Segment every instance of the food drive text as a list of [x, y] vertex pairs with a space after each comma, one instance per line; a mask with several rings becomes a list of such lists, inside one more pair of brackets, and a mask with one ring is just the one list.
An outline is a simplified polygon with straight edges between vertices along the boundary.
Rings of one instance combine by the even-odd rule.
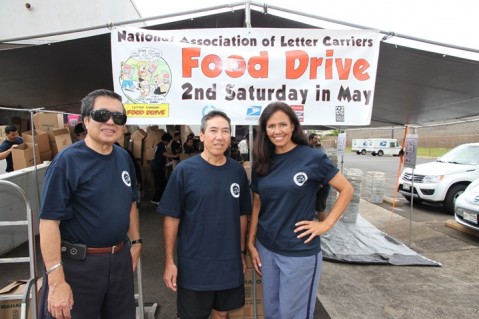
[[[369, 72], [370, 64], [365, 58], [351, 58], [335, 57], [334, 49], [325, 50], [325, 56], [312, 56], [304, 50], [292, 50], [284, 52], [284, 80], [293, 80], [305, 77], [310, 80], [316, 80], [322, 82], [332, 80], [355, 82], [363, 82], [371, 79]], [[201, 48], [182, 48], [182, 75], [184, 79], [204, 76], [213, 80], [223, 74], [231, 79], [235, 79], [248, 76], [252, 79], [266, 79], [270, 77], [270, 68], [268, 51], [259, 51], [257, 55], [246, 58], [240, 55], [230, 55], [224, 59], [215, 54], [209, 54], [202, 56]], [[284, 83], [279, 89], [256, 87], [252, 85], [246, 88], [235, 88], [235, 84], [227, 84], [225, 88], [225, 100], [250, 100], [254, 101], [281, 100], [291, 100], [306, 103], [308, 89], [288, 89]], [[182, 100], [201, 99], [216, 100], [216, 93], [217, 85], [213, 84], [208, 88], [197, 88], [191, 83], [182, 84], [183, 91]], [[341, 85], [337, 95], [338, 101], [359, 102], [368, 105], [372, 94], [372, 90], [357, 90]], [[331, 90], [322, 90], [321, 86], [317, 83], [314, 96], [315, 101], [329, 101], [331, 97]], [[281, 67], [275, 64], [275, 68]]]

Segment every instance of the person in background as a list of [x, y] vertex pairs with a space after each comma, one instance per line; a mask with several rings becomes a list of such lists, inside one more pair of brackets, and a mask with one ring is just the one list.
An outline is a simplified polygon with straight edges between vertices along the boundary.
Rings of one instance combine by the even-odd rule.
[[23, 144], [23, 139], [20, 137], [16, 127], [13, 125], [9, 125], [5, 127], [5, 138], [0, 145], [0, 160], [6, 159], [7, 164], [6, 169], [6, 173], [14, 171], [13, 161], [12, 154], [12, 150], [18, 147], [18, 145]]
[[231, 138], [230, 155], [230, 157], [236, 160], [240, 161], [239, 147], [237, 141], [236, 143], [236, 139], [233, 135]]
[[[263, 308], [265, 318], [313, 318], [316, 299], [316, 293], [322, 266], [322, 255], [320, 241], [320, 236], [331, 229], [346, 209], [353, 195], [353, 187], [323, 153], [310, 148], [295, 112], [287, 104], [280, 102], [269, 103], [260, 116], [258, 135], [255, 139], [253, 151], [254, 160], [251, 187], [253, 193], [253, 207], [250, 223], [247, 245], [255, 271], [262, 276], [263, 290]], [[339, 196], [327, 218], [321, 222], [314, 220], [316, 194], [321, 184], [329, 184], [338, 190]]]
[[188, 141], [188, 139], [194, 140], [195, 136], [193, 132], [192, 132], [188, 134], [185, 142], [183, 145], [183, 149], [187, 148], [186, 147], [186, 145]]
[[[330, 184], [324, 184], [326, 185], [321, 184], [316, 196], [316, 207], [317, 217], [320, 221], [324, 221], [326, 218], [326, 207], [327, 199], [329, 195], [330, 191]], [[311, 148], [315, 148], [320, 150], [326, 154], [325, 150], [322, 146], [319, 138], [316, 133], [311, 133], [308, 137], [308, 144]]]
[[83, 123], [79, 123], [75, 125], [74, 132], [77, 138], [77, 141], [84, 140], [87, 134], [83, 125]]
[[[45, 268], [40, 306], [40, 317], [44, 319], [94, 318], [111, 319], [128, 319], [135, 318], [136, 309], [134, 293], [134, 273], [141, 253], [142, 245], [139, 228], [139, 219], [137, 207], [138, 193], [134, 166], [127, 152], [122, 148], [114, 144], [122, 135], [127, 118], [121, 96], [112, 91], [100, 89], [90, 93], [81, 101], [81, 111], [83, 122], [88, 132], [85, 139], [70, 145], [55, 156], [46, 172], [43, 188], [39, 230], [41, 251]], [[131, 247], [124, 242], [128, 236]]]
[[162, 197], [165, 188], [167, 183], [166, 169], [167, 159], [178, 159], [178, 155], [168, 152], [166, 146], [172, 141], [173, 137], [168, 133], [164, 133], [161, 138], [161, 141], [157, 144], [154, 158], [151, 162], [151, 169], [153, 174], [155, 191], [151, 201], [150, 202], [157, 205]]
[[319, 139], [317, 135], [318, 134], [312, 133], [308, 135], [308, 144], [311, 148], [315, 148], [318, 147], [318, 143]]
[[180, 132], [175, 132], [174, 135], [173, 139], [171, 143], [171, 151], [174, 155], [178, 155], [182, 153], [183, 152], [181, 142], [181, 136]]
[[187, 137], [187, 139], [185, 143], [183, 148], [184, 154], [192, 154], [196, 153], [194, 145], [193, 137]]
[[238, 145], [240, 156], [241, 161], [248, 161], [249, 159], [249, 144], [248, 140], [249, 138], [249, 134], [247, 134], [238, 144]]
[[[177, 317], [183, 319], [228, 319], [228, 311], [242, 307], [245, 303], [244, 274], [246, 268], [245, 257], [245, 236], [247, 224], [247, 216], [251, 211], [250, 194], [246, 172], [238, 162], [223, 155], [230, 144], [231, 130], [230, 120], [224, 112], [214, 110], [202, 117], [200, 137], [204, 145], [204, 151], [198, 156], [191, 157], [179, 163], [171, 176], [157, 210], [164, 218], [165, 269], [163, 278], [167, 288], [177, 293]], [[177, 250], [177, 265], [175, 261], [175, 246]]]

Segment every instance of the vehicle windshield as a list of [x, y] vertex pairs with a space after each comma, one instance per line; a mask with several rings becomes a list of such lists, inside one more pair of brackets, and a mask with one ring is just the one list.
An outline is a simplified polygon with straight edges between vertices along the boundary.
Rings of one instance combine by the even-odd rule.
[[436, 160], [440, 162], [453, 163], [460, 164], [475, 165], [479, 163], [479, 145], [460, 145], [453, 149], [448, 152], [441, 157]]

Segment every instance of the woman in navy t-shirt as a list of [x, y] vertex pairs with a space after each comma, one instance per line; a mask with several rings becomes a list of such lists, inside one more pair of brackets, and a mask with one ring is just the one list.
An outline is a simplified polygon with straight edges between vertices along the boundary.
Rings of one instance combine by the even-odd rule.
[[[263, 276], [263, 305], [265, 318], [313, 318], [317, 289], [322, 262], [320, 235], [330, 230], [346, 209], [353, 194], [353, 187], [331, 162], [324, 153], [309, 147], [296, 114], [286, 103], [274, 102], [267, 106], [260, 118], [258, 134], [253, 147], [254, 162], [251, 188], [253, 192], [253, 208], [249, 230], [248, 247], [256, 272]], [[321, 185], [328, 184], [338, 190], [339, 197], [324, 222], [314, 221], [316, 194]]]

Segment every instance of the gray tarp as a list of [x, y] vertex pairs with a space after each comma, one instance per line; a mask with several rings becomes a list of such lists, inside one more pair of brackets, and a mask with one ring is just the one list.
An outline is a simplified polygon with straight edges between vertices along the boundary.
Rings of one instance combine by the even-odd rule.
[[340, 220], [336, 224], [327, 234], [321, 236], [321, 244], [324, 260], [349, 263], [368, 264], [385, 264], [405, 266], [415, 265], [426, 266], [441, 266], [441, 264], [422, 256], [398, 241], [379, 230], [360, 215], [357, 215], [357, 223], [347, 223]]

